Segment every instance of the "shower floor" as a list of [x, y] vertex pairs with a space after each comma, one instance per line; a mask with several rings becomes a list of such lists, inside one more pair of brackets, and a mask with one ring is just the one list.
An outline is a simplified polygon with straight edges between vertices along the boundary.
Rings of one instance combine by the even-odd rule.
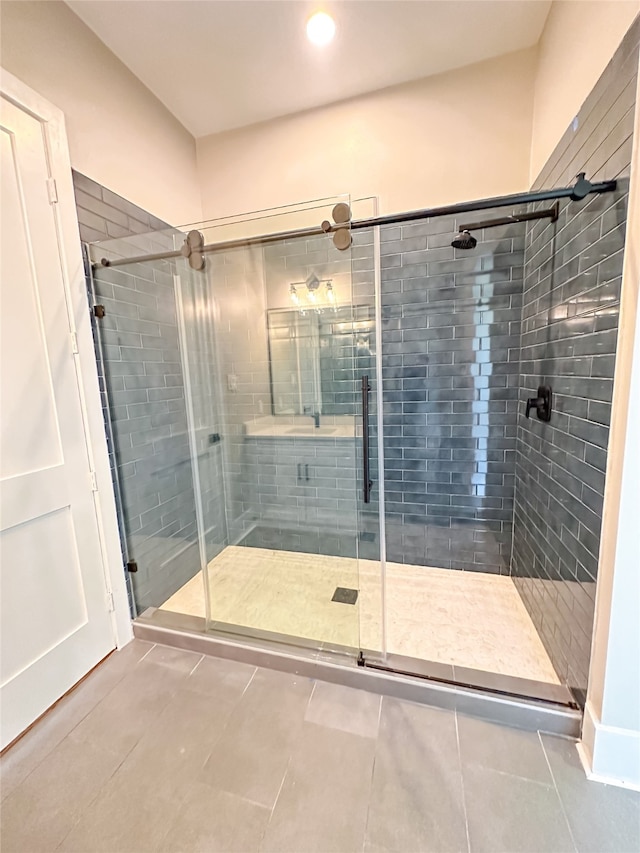
[[[387, 622], [387, 648], [390, 653], [555, 684], [560, 682], [542, 643], [510, 577], [478, 572], [467, 572], [401, 564], [387, 563], [386, 582]], [[229, 545], [208, 566], [212, 619], [225, 623], [356, 648], [381, 649], [380, 568], [376, 561]], [[161, 609], [197, 616], [205, 616], [203, 581], [199, 575], [190, 580], [164, 603]], [[359, 591], [356, 605], [331, 600], [338, 587]]]

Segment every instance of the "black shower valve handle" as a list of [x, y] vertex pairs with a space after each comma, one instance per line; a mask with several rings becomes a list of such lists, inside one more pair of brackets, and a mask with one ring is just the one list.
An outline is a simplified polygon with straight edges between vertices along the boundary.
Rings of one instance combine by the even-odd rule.
[[527, 398], [525, 415], [529, 419], [531, 410], [535, 408], [538, 419], [548, 423], [551, 419], [552, 399], [552, 392], [550, 386], [538, 386], [538, 397]]
[[541, 397], [535, 398], [528, 398], [526, 404], [526, 417], [529, 418], [532, 407], [533, 408], [537, 409], [545, 403]]

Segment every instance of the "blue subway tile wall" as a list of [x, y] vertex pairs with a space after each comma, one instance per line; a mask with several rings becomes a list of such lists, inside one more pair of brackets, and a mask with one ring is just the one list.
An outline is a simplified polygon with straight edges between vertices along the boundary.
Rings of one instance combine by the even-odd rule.
[[[619, 179], [616, 193], [589, 197], [582, 202], [563, 202], [558, 223], [535, 222], [527, 228], [524, 289], [512, 572], [517, 588], [561, 679], [572, 688], [578, 701], [583, 702], [587, 684], [593, 622], [617, 334], [638, 62], [640, 19], [636, 21], [536, 181], [535, 188], [572, 184], [576, 174], [584, 170], [590, 180]], [[540, 383], [553, 387], [554, 409], [550, 423], [523, 417], [526, 398], [535, 396]]]
[[[475, 232], [477, 247], [469, 252], [452, 248], [451, 242], [460, 224], [449, 217], [381, 228], [382, 369], [383, 373], [386, 539], [388, 560], [425, 566], [506, 574], [509, 570], [512, 524], [524, 253], [524, 225], [516, 224]], [[465, 215], [464, 223], [504, 216], [504, 210]]]
[[245, 477], [245, 423], [269, 414], [271, 410], [263, 262], [261, 249], [247, 247], [208, 255], [205, 273], [215, 309], [215, 345], [220, 406], [220, 427], [224, 472], [224, 490], [228, 539], [229, 544], [238, 544], [255, 523], [256, 510], [255, 487], [258, 479]]
[[[252, 337], [260, 346], [245, 359], [253, 392], [259, 384], [260, 396], [249, 399], [241, 407], [235, 395], [225, 390], [225, 418], [237, 420], [233, 462], [228, 478], [229, 486], [238, 496], [230, 524], [230, 541], [252, 546], [355, 557], [358, 530], [356, 442], [352, 439], [276, 438], [245, 436], [242, 424], [275, 413], [303, 414], [300, 404], [315, 399], [295, 382], [294, 393], [285, 393], [282, 382], [272, 383], [278, 372], [271, 364], [271, 385], [267, 339], [267, 310], [279, 311], [276, 324], [283, 328], [289, 323], [280, 312], [298, 310], [290, 300], [289, 285], [297, 282], [304, 302], [306, 298], [304, 282], [311, 276], [332, 281], [337, 303], [345, 306], [340, 319], [351, 329], [352, 320], [366, 320], [371, 314], [373, 299], [356, 312], [351, 312], [351, 252], [338, 252], [328, 235], [315, 238], [284, 240], [253, 252], [255, 268], [245, 273], [254, 283], [248, 310], [256, 327]], [[360, 400], [356, 390], [360, 374], [373, 363], [375, 353], [371, 348], [372, 334], [355, 347], [352, 332], [335, 339], [331, 359], [319, 348], [323, 416], [350, 415], [355, 419]], [[229, 340], [228, 355], [221, 363], [230, 364], [238, 347], [238, 335]], [[325, 304], [319, 318], [325, 331], [334, 312]], [[271, 346], [271, 358], [288, 356], [282, 348]], [[373, 256], [372, 239], [359, 254]], [[222, 256], [218, 261], [221, 272], [227, 264]], [[272, 402], [272, 389], [278, 399]]]
[[178, 260], [176, 264], [177, 274], [175, 284], [179, 291], [182, 319], [182, 347], [183, 373], [192, 421], [193, 437], [192, 456], [195, 460], [194, 471], [197, 475], [194, 484], [200, 503], [204, 552], [208, 563], [228, 544], [228, 534], [224, 482], [225, 445], [223, 441], [224, 423], [221, 399], [222, 395], [218, 373], [220, 361], [216, 323], [217, 306], [207, 272], [191, 270], [185, 260]]
[[[106, 317], [94, 321], [94, 339], [102, 341], [98, 360], [105, 421], [110, 420], [107, 436], [114, 439], [109, 448], [113, 471], [117, 468], [124, 511], [120, 520], [124, 555], [138, 563], [138, 572], [130, 575], [137, 611], [161, 604], [199, 570], [194, 486], [188, 437], [182, 359], [180, 351], [172, 265], [165, 261], [96, 271], [94, 278], [95, 298], [106, 307]], [[155, 230], [154, 236], [136, 238], [140, 253], [154, 249], [174, 248], [164, 223], [81, 174], [73, 172], [81, 240], [89, 242], [114, 238], [125, 239]]]
[[[227, 443], [229, 462], [226, 480], [232, 498], [229, 515], [229, 540], [243, 545], [355, 557], [358, 527], [357, 501], [356, 442], [352, 439], [267, 437], [246, 436], [243, 424], [273, 413], [301, 414], [298, 383], [293, 394], [284, 392], [282, 382], [272, 383], [279, 371], [270, 370], [267, 334], [267, 310], [279, 311], [278, 323], [284, 328], [283, 309], [297, 311], [290, 298], [289, 285], [296, 282], [305, 301], [304, 282], [310, 276], [332, 281], [338, 305], [346, 305], [346, 324], [370, 317], [373, 300], [351, 313], [351, 252], [338, 252], [328, 235], [315, 238], [283, 240], [259, 250], [242, 250], [246, 262], [241, 276], [233, 285], [235, 296], [247, 289], [244, 303], [246, 315], [238, 316], [244, 328], [226, 330], [224, 303], [220, 302], [223, 375], [231, 371], [232, 381], [223, 378], [224, 407], [228, 433], [233, 432]], [[372, 334], [355, 346], [352, 334], [343, 334], [335, 343], [331, 359], [321, 358], [320, 371], [323, 384], [321, 415], [356, 417], [359, 397], [355, 390], [362, 370], [373, 363]], [[211, 278], [219, 301], [221, 282], [229, 269], [229, 256], [238, 252], [216, 256]], [[359, 255], [374, 257], [371, 238]], [[271, 358], [288, 356], [282, 348], [271, 347]], [[321, 319], [325, 326], [332, 309], [325, 305]], [[242, 342], [249, 328], [250, 348], [245, 352]], [[303, 402], [314, 397], [302, 394]], [[238, 397], [242, 384], [246, 394]], [[278, 397], [273, 407], [272, 392]]]
[[273, 437], [245, 437], [242, 469], [236, 477], [246, 485], [251, 496], [254, 524], [242, 544], [339, 556], [356, 557], [357, 508], [355, 501], [355, 464], [353, 439]]

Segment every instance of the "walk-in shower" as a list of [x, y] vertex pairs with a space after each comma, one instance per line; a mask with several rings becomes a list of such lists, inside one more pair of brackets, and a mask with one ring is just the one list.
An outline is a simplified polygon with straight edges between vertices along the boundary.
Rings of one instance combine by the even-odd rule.
[[[592, 396], [578, 412], [574, 385], [584, 331], [617, 327], [616, 294], [620, 274], [611, 264], [611, 239], [623, 240], [626, 188], [611, 182], [591, 184], [580, 175], [575, 186], [382, 217], [345, 197], [253, 216], [92, 244], [94, 300], [103, 307], [97, 320], [131, 588], [137, 612], [159, 620], [174, 612], [188, 616], [205, 630], [349, 655], [362, 664], [423, 674], [450, 682], [485, 685], [499, 675], [502, 691], [572, 701], [583, 686], [581, 675], [564, 668], [544, 632], [532, 590], [544, 579], [544, 558], [553, 561], [572, 535], [580, 562], [571, 579], [590, 601], [600, 523], [563, 497], [565, 513], [538, 552], [539, 505], [544, 502], [545, 475], [554, 468], [590, 479], [593, 494], [604, 488], [581, 449], [583, 472], [553, 435], [588, 430], [611, 384], [584, 386]], [[550, 298], [557, 266], [576, 266], [557, 305]], [[587, 231], [595, 247], [586, 263], [577, 247]]]

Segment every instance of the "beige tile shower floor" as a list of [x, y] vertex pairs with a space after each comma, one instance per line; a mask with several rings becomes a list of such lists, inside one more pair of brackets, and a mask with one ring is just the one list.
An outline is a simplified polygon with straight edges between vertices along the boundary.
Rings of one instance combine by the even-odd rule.
[[[510, 577], [387, 563], [386, 582], [387, 620], [387, 648], [390, 653], [556, 684], [560, 682]], [[381, 649], [380, 568], [377, 562], [230, 545], [208, 565], [212, 620], [357, 648]], [[203, 578], [195, 576], [164, 603], [162, 609], [198, 616], [205, 616]], [[356, 606], [331, 601], [337, 586], [360, 590]]]

